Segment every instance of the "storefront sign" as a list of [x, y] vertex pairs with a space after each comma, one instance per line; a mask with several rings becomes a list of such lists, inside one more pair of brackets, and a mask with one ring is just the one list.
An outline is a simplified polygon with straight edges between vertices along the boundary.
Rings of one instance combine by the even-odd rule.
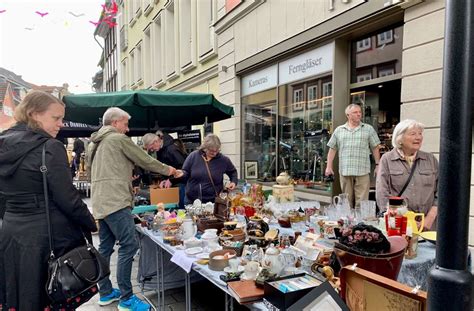
[[279, 63], [279, 83], [282, 85], [294, 81], [332, 71], [333, 69], [334, 43], [331, 43], [297, 56], [283, 62]]
[[178, 138], [184, 142], [182, 143], [186, 143], [188, 142], [192, 143], [201, 144], [201, 131], [199, 130], [191, 130], [187, 131], [182, 131], [178, 132]]
[[277, 65], [273, 65], [257, 72], [251, 74], [242, 78], [242, 96], [248, 95], [272, 88], [277, 86], [278, 81], [277, 80], [278, 75], [277, 70], [278, 69]]

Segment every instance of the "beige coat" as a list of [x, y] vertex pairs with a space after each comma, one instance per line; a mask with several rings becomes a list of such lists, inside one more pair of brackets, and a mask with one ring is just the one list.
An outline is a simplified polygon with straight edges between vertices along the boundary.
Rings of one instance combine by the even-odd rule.
[[169, 167], [150, 156], [138, 146], [127, 136], [116, 131], [115, 127], [109, 126], [104, 126], [97, 132], [91, 135], [91, 142], [88, 148], [88, 163], [90, 163], [90, 157], [97, 145], [97, 150], [90, 169], [91, 183], [91, 198], [94, 218], [101, 219], [121, 209], [133, 206], [132, 172], [135, 165], [150, 171], [165, 175], [169, 175]]

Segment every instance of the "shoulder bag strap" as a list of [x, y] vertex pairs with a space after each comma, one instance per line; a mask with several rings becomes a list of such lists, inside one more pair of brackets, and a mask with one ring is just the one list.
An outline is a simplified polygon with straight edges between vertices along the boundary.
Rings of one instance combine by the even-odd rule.
[[411, 180], [413, 175], [418, 162], [416, 158], [414, 162], [409, 176], [408, 179], [402, 189], [399, 193], [398, 195], [400, 198], [408, 186], [410, 181]]
[[209, 167], [207, 160], [206, 160], [203, 155], [202, 158], [204, 162], [205, 163], [209, 178], [211, 182], [215, 192], [216, 196], [218, 196], [217, 190], [213, 181], [213, 180]]
[[47, 182], [47, 172], [48, 170], [46, 166], [45, 155], [45, 148], [46, 142], [44, 145], [43, 143], [42, 154], [42, 165], [40, 166], [40, 170], [42, 174], [43, 180], [43, 187], [44, 193], [45, 205], [47, 220], [48, 231], [49, 241], [50, 255], [50, 259], [54, 259], [55, 257], [54, 252], [54, 248], [52, 236], [52, 227], [50, 219], [49, 202], [49, 198]]
[[99, 145], [101, 141], [99, 141], [99, 142], [95, 144], [95, 148], [93, 149], [91, 154], [89, 167], [92, 167], [92, 163], [96, 153]]

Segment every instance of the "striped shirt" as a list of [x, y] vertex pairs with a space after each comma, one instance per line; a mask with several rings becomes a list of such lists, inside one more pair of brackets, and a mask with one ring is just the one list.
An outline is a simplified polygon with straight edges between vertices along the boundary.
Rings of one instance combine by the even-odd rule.
[[339, 152], [339, 171], [341, 176], [362, 176], [370, 173], [370, 158], [369, 156], [372, 150], [380, 144], [380, 139], [372, 126], [361, 122], [359, 126], [353, 129], [351, 129], [347, 123], [336, 128], [327, 145], [327, 146]]

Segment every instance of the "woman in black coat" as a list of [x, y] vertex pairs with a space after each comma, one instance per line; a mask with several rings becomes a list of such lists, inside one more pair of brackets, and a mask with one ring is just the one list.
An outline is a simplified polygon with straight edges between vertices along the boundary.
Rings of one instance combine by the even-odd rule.
[[72, 249], [85, 243], [81, 230], [90, 238], [90, 233], [97, 230], [94, 219], [73, 185], [65, 149], [62, 143], [55, 138], [61, 128], [64, 115], [64, 104], [58, 99], [50, 94], [40, 91], [31, 91], [14, 111], [17, 124], [0, 135], [0, 189], [2, 193], [5, 212], [0, 233], [0, 303], [3, 303], [3, 310], [44, 310], [50, 303], [46, 293], [45, 286], [47, 279], [47, 265], [49, 254], [48, 232], [43, 187], [42, 174], [39, 169], [42, 162], [42, 148], [45, 144], [46, 152], [47, 179], [49, 190], [49, 205], [55, 256], [57, 257]]

